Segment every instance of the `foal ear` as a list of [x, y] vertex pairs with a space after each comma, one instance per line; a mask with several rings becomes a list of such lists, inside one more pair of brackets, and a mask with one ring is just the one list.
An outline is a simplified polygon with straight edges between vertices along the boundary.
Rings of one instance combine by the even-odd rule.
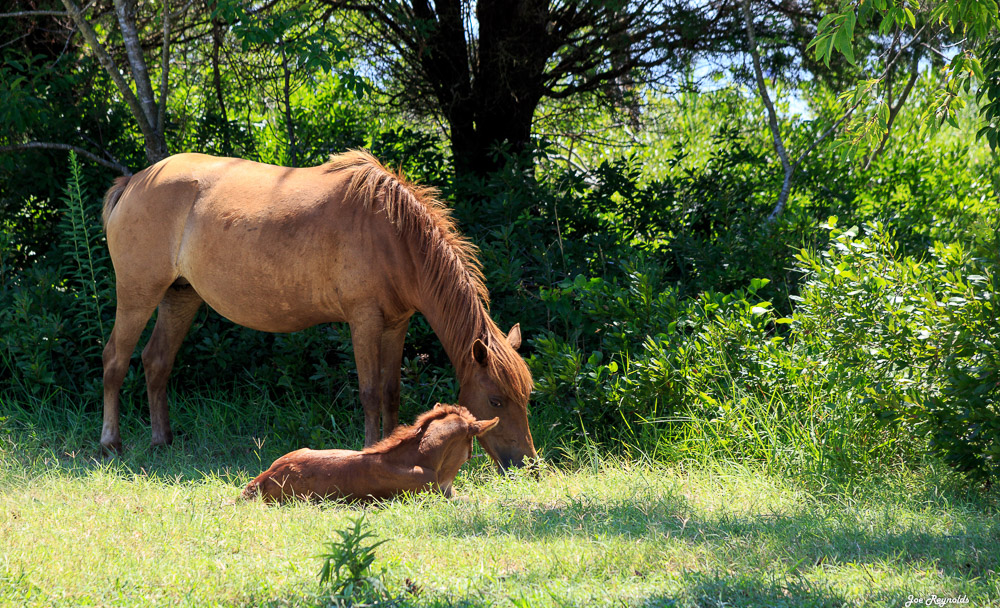
[[478, 437], [494, 428], [500, 421], [499, 417], [492, 418], [494, 419], [483, 421], [478, 421], [470, 425], [473, 435]]
[[488, 348], [480, 339], [476, 339], [472, 348], [472, 353], [475, 361], [481, 365], [485, 365], [488, 358]]
[[507, 339], [509, 343], [514, 350], [518, 350], [520, 348], [522, 340], [521, 332], [519, 323], [516, 323], [507, 334]]

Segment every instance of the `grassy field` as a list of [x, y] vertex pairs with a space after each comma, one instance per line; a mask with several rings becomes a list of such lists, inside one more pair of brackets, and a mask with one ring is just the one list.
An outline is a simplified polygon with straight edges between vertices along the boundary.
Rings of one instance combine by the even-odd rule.
[[[536, 476], [498, 477], [481, 458], [467, 465], [458, 479], [459, 501], [424, 495], [364, 510], [353, 506], [298, 504], [276, 507], [233, 501], [244, 484], [286, 448], [222, 424], [181, 434], [172, 448], [152, 451], [145, 447], [148, 430], [135, 420], [125, 420], [127, 454], [111, 462], [96, 457], [97, 414], [63, 411], [31, 416], [22, 408], [0, 403], [0, 606], [329, 606], [317, 578], [324, 546], [362, 512], [375, 537], [388, 541], [376, 549], [376, 569], [386, 568], [386, 584], [401, 605], [434, 606], [904, 606], [910, 598], [966, 598], [971, 606], [1000, 605], [1000, 528], [994, 496], [968, 495], [934, 467], [835, 486], [815, 480], [771, 476], [750, 466], [722, 463], [681, 466], [580, 457], [572, 464], [548, 465]], [[421, 589], [416, 595], [405, 592], [407, 578]]]

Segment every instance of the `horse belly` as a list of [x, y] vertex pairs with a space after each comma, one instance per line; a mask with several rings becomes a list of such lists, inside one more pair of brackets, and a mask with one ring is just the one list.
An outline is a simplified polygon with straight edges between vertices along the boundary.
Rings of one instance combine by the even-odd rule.
[[331, 306], [303, 307], [301, 301], [297, 302], [295, 296], [287, 297], [281, 291], [274, 294], [258, 291], [259, 299], [247, 298], [235, 299], [219, 299], [212, 297], [201, 296], [211, 308], [232, 322], [255, 330], [278, 333], [288, 333], [298, 331], [321, 323], [345, 321], [344, 315]]
[[178, 264], [181, 276], [188, 281], [209, 306], [233, 322], [258, 330], [274, 332], [288, 332], [300, 330], [320, 323], [346, 320], [340, 296], [341, 292], [335, 279], [336, 247], [311, 247], [306, 243], [289, 247], [288, 243], [264, 244], [253, 238], [234, 238], [222, 233], [209, 238], [185, 241]]

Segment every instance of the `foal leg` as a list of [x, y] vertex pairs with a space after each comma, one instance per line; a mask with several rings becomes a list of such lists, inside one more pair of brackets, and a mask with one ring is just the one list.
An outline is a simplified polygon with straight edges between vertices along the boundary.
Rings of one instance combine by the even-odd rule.
[[401, 321], [391, 326], [387, 326], [382, 332], [381, 341], [382, 423], [382, 434], [385, 438], [393, 431], [398, 424], [400, 401], [401, 364], [404, 344], [409, 322], [409, 316]]
[[143, 351], [142, 358], [146, 380], [152, 431], [151, 446], [168, 445], [173, 441], [169, 418], [166, 386], [178, 351], [203, 300], [190, 285], [169, 288], [159, 306], [157, 320], [151, 337]]
[[384, 324], [382, 312], [376, 309], [362, 312], [349, 322], [359, 382], [359, 394], [365, 416], [365, 447], [369, 447], [379, 440], [379, 418], [381, 410], [380, 379], [381, 363], [380, 358], [381, 340]]
[[101, 444], [109, 453], [120, 453], [122, 448], [119, 423], [120, 411], [120, 389], [128, 369], [130, 359], [140, 336], [155, 308], [155, 304], [147, 307], [125, 305], [119, 293], [114, 327], [103, 352], [103, 399], [104, 405]]

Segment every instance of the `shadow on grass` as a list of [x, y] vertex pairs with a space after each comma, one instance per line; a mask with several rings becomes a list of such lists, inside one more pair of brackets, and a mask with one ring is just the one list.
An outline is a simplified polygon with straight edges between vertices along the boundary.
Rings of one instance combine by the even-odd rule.
[[[712, 573], [682, 571], [670, 585], [677, 595], [658, 591], [634, 600], [636, 606], [843, 606], [849, 602], [835, 591], [809, 582], [800, 573], [821, 566], [897, 564], [915, 572], [927, 568], [961, 580], [987, 579], [1000, 569], [1000, 523], [986, 523], [982, 511], [964, 521], [961, 513], [941, 506], [942, 515], [952, 518], [950, 527], [908, 523], [897, 513], [903, 509], [917, 512], [944, 503], [886, 493], [861, 505], [844, 506], [815, 502], [776, 513], [749, 514], [699, 509], [673, 485], [655, 483], [635, 486], [629, 496], [597, 499], [581, 494], [543, 503], [509, 494], [493, 502], [477, 502], [470, 508], [449, 509], [446, 517], [431, 517], [426, 524], [431, 534], [456, 537], [511, 536], [521, 540], [619, 536], [654, 543], [681, 543], [706, 549], [726, 565]], [[259, 472], [276, 457], [306, 442], [311, 414], [291, 415], [270, 401], [249, 412], [206, 407], [205, 401], [181, 400], [175, 416], [176, 441], [170, 448], [152, 449], [148, 447], [149, 428], [134, 409], [123, 420], [127, 452], [112, 462], [123, 469], [187, 481], [213, 476], [238, 484]], [[20, 462], [29, 475], [57, 468], [59, 474], [82, 475], [107, 464], [97, 443], [101, 414], [68, 407], [41, 414], [0, 408], [0, 458]], [[425, 597], [416, 603], [422, 606], [494, 606], [496, 599]], [[319, 606], [307, 596], [270, 597], [250, 597], [242, 605]], [[341, 439], [361, 436], [360, 428], [337, 422]], [[569, 599], [556, 596], [545, 601], [557, 605], [574, 605]], [[900, 598], [884, 597], [874, 603], [901, 604]], [[358, 412], [346, 411], [343, 418], [359, 418]], [[936, 529], [963, 530], [961, 534], [947, 534]], [[254, 440], [266, 433], [267, 441]], [[530, 599], [519, 605], [532, 606]]]
[[909, 513], [926, 510], [927, 504], [901, 496], [890, 502], [875, 501], [850, 507], [817, 503], [797, 507], [785, 513], [750, 514], [696, 509], [684, 496], [666, 486], [657, 490], [644, 489], [627, 498], [592, 499], [583, 494], [540, 505], [519, 499], [502, 499], [497, 503], [456, 512], [452, 519], [429, 522], [431, 533], [461, 537], [509, 535], [524, 540], [572, 537], [587, 539], [612, 536], [666, 543], [682, 543], [704, 547], [721, 556], [740, 556], [737, 565], [764, 571], [778, 563], [789, 575], [817, 566], [886, 563], [909, 567], [937, 569], [947, 576], [965, 580], [990, 577], [1000, 570], [1000, 523], [983, 511], [967, 517], [944, 506], [942, 516], [953, 519], [951, 528], [964, 533], [945, 533], [932, 523], [914, 524]]
[[[516, 593], [502, 601], [488, 597], [458, 597], [446, 595], [423, 594], [415, 597], [403, 593], [387, 604], [399, 608], [413, 607], [428, 608], [492, 608], [498, 605], [508, 605], [521, 608], [530, 608], [541, 605], [562, 606], [594, 606], [609, 605], [640, 608], [667, 608], [695, 606], [708, 608], [755, 607], [798, 607], [802, 608], [843, 607], [854, 605], [849, 599], [831, 589], [819, 587], [804, 580], [780, 581], [762, 581], [738, 575], [715, 576], [692, 572], [683, 575], [675, 584], [676, 593], [659, 592], [626, 599], [607, 596], [587, 598], [571, 597], [543, 588], [527, 593]], [[280, 597], [251, 597], [238, 605], [266, 607], [277, 607], [299, 606], [303, 608], [316, 608], [333, 605], [323, 596], [284, 596]], [[901, 605], [905, 597], [872, 597], [873, 603], [884, 606]]]
[[717, 607], [721, 608], [737, 606], [744, 607], [838, 607], [854, 605], [849, 599], [829, 588], [822, 588], [803, 579], [765, 581], [740, 575], [713, 575], [696, 572], [688, 572], [683, 575], [680, 582], [681, 591], [676, 597], [651, 596], [636, 604], [642, 608], [655, 608], [679, 606]]
[[[738, 575], [715, 576], [694, 572], [684, 574], [676, 583], [677, 591], [673, 593], [657, 592], [628, 599], [605, 596], [583, 600], [547, 590], [535, 590], [533, 594], [515, 594], [503, 601], [488, 597], [459, 597], [429, 592], [411, 595], [403, 591], [394, 594], [394, 599], [382, 605], [403, 608], [492, 608], [500, 604], [528, 608], [541, 605], [565, 606], [600, 605], [633, 606], [637, 608], [668, 608], [685, 606], [718, 607], [837, 607], [853, 605], [849, 600], [832, 590], [820, 588], [806, 581], [761, 581]], [[329, 596], [313, 592], [270, 594], [265, 591], [214, 605], [266, 608], [325, 608], [336, 605]], [[60, 601], [65, 599], [48, 595], [25, 578], [0, 576], [3, 587], [0, 600], [13, 601], [23, 607], [73, 605], [75, 601]], [[126, 605], [130, 602], [142, 603], [144, 589], [127, 589], [117, 599]], [[905, 597], [870, 597], [873, 604], [887, 606], [902, 605]], [[355, 605], [379, 605], [361, 603]]]
[[171, 446], [151, 447], [151, 432], [145, 398], [123, 400], [120, 424], [124, 448], [122, 454], [111, 456], [99, 444], [103, 415], [86, 404], [63, 396], [42, 398], [29, 402], [16, 402], [0, 399], [0, 462], [17, 463], [28, 474], [57, 469], [66, 474], [86, 474], [98, 467], [115, 466], [128, 470], [184, 480], [195, 480], [210, 475], [226, 476], [235, 471], [257, 474], [281, 455], [303, 446], [359, 448], [364, 439], [360, 408], [324, 406], [309, 402], [298, 407], [260, 395], [248, 395], [244, 387], [231, 399], [229, 394], [180, 396], [171, 393], [171, 418], [174, 440]]

